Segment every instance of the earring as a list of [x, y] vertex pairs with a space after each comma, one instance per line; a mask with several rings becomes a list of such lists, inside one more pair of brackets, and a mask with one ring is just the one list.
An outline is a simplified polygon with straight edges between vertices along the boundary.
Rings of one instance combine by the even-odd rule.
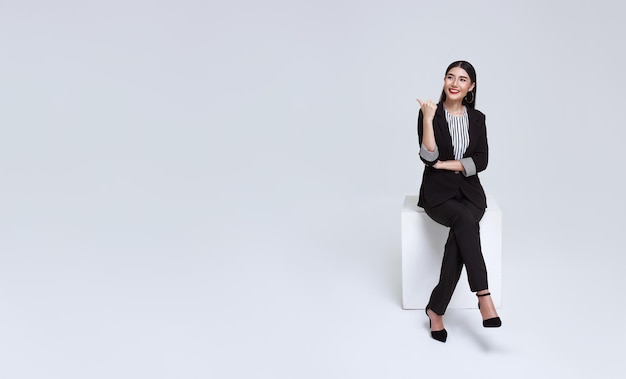
[[467, 99], [467, 94], [465, 98], [465, 99], [468, 104], [473, 102], [474, 100], [475, 95], [474, 94], [473, 92], [468, 92], [472, 94], [472, 99], [470, 100]]

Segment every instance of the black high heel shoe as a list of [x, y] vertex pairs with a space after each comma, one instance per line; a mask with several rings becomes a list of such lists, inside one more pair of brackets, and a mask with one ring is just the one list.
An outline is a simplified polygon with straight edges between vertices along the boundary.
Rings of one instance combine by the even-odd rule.
[[[487, 328], [491, 328], [500, 327], [502, 324], [501, 319], [498, 317], [493, 317], [495, 318], [491, 318], [484, 320], [483, 321], [483, 327]], [[483, 294], [480, 295], [476, 294], [477, 298], [478, 297], [490, 296], [490, 292]], [[478, 308], [480, 309], [480, 301], [478, 304]]]
[[[447, 338], [447, 332], [445, 328], [444, 329], [437, 331], [432, 331], [431, 329], [431, 337], [436, 340], [445, 343]], [[427, 312], [428, 308], [426, 306], [425, 311], [426, 314], [429, 319], [429, 328], [433, 327], [432, 326], [432, 322]]]

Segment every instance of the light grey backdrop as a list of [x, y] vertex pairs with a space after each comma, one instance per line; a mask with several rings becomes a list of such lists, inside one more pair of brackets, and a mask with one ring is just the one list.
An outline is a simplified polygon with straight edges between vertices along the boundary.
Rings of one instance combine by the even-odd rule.
[[[542, 362], [533, 377], [562, 372], [562, 363], [578, 357], [573, 373], [599, 366], [608, 373], [623, 349], [624, 327], [617, 323], [624, 308], [623, 289], [624, 140], [623, 7], [614, 1], [271, 1], [17, 1], [1, 0], [0, 5], [0, 194], [0, 346], [5, 377], [234, 377], [245, 373], [258, 377], [377, 377], [394, 369], [396, 376], [413, 374], [419, 355], [432, 349], [418, 315], [400, 311], [399, 214], [404, 195], [417, 193], [422, 168], [417, 156], [415, 98], [438, 98], [446, 65], [462, 58], [474, 63], [478, 74], [477, 107], [487, 114], [491, 161], [481, 178], [488, 192], [498, 200], [504, 213], [504, 302], [513, 334], [506, 340], [512, 362]], [[401, 326], [362, 341], [363, 332], [387, 323]], [[383, 308], [387, 319], [370, 316]]]

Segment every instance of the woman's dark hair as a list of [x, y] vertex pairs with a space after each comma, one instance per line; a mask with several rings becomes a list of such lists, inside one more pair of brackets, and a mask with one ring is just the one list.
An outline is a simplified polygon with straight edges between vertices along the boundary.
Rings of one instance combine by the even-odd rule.
[[[465, 61], [456, 61], [451, 63], [446, 70], [445, 75], [447, 75], [451, 69], [455, 67], [459, 67], [466, 71], [468, 74], [472, 83], [474, 83], [474, 87], [472, 91], [468, 92], [468, 95], [462, 100], [462, 104], [467, 106], [473, 109], [475, 108], [477, 87], [476, 80], [476, 73], [474, 68], [469, 62]], [[439, 102], [441, 103], [445, 101], [446, 97], [445, 90], [442, 91]], [[470, 96], [469, 100], [472, 102], [468, 102], [468, 96]]]

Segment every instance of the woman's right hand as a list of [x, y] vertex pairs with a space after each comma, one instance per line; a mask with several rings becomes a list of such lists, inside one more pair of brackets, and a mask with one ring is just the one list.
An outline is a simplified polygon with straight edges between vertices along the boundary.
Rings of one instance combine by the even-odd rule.
[[417, 101], [420, 105], [424, 118], [432, 121], [434, 117], [437, 106], [432, 100], [422, 101], [418, 98]]

